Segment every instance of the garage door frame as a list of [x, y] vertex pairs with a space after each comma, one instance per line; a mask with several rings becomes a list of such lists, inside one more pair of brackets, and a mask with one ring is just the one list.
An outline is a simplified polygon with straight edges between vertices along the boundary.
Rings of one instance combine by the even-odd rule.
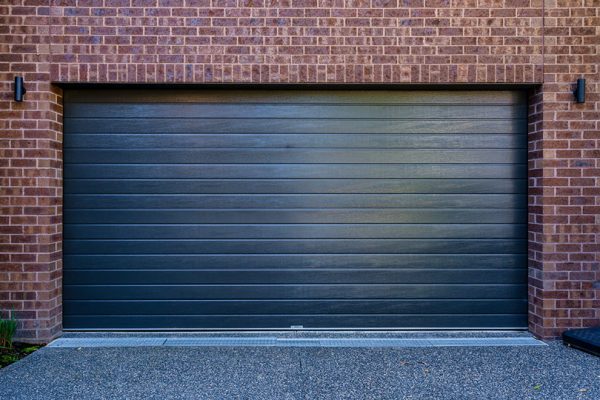
[[[298, 87], [298, 86], [279, 85], [278, 89], [291, 89], [289, 88], [298, 89], [307, 89], [307, 87], [305, 86]], [[364, 88], [375, 89], [388, 90], [391, 88], [388, 86], [375, 88], [369, 85], [359, 85]], [[358, 88], [355, 86], [350, 87], [344, 86], [337, 86], [336, 89], [343, 90], [353, 89]], [[237, 84], [236, 86], [225, 88], [219, 88], [222, 89], [230, 89], [235, 90], [241, 87]], [[446, 89], [457, 90], [463, 90], [455, 86]], [[430, 89], [435, 88], [435, 90], [440, 90], [440, 87], [432, 87], [430, 86], [425, 89]], [[506, 91], [507, 87], [506, 86], [502, 86], [501, 89]], [[324, 86], [328, 89], [331, 89], [333, 87], [329, 86]], [[211, 85], [209, 89], [213, 89], [216, 87]], [[323, 86], [319, 86], [315, 88], [323, 88]], [[111, 328], [107, 330], [115, 330], [117, 329]], [[415, 89], [414, 87], [410, 87], [411, 90]], [[246, 86], [242, 86], [242, 88], [246, 89]], [[486, 89], [490, 89], [490, 87], [485, 87]], [[180, 90], [184, 88], [179, 88], [176, 90]], [[266, 86], [261, 86], [259, 87], [263, 88]], [[406, 328], [398, 328], [401, 329], [408, 329]], [[115, 87], [111, 86], [111, 89]], [[157, 88], [154, 85], [153, 88]], [[311, 86], [310, 89], [314, 89]], [[398, 89], [395, 86], [394, 89]], [[480, 90], [483, 87], [479, 87]], [[275, 329], [280, 329], [279, 327]], [[377, 329], [376, 327], [372, 329]], [[98, 330], [97, 328], [93, 330]], [[269, 85], [269, 89], [271, 88]], [[167, 87], [164, 88], [167, 89]], [[522, 328], [525, 329], [525, 327]]]

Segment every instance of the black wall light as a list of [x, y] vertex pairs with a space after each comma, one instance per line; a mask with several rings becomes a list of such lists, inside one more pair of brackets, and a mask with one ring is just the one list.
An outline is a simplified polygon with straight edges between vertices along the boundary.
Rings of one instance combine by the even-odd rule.
[[585, 79], [581, 78], [577, 80], [577, 82], [576, 87], [573, 93], [576, 99], [577, 104], [578, 103], [585, 103]]
[[17, 76], [15, 77], [14, 98], [16, 102], [22, 102], [23, 100], [23, 96], [25, 95], [26, 91], [24, 84], [23, 77]]

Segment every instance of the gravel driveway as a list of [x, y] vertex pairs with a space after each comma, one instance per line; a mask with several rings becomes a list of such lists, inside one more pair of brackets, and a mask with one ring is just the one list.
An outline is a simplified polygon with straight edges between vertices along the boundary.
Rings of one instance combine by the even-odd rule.
[[600, 399], [600, 358], [564, 346], [558, 341], [547, 346], [507, 347], [363, 348], [235, 347], [131, 347], [109, 348], [45, 348], [0, 372], [0, 399], [78, 399], [220, 399], [487, 399]]

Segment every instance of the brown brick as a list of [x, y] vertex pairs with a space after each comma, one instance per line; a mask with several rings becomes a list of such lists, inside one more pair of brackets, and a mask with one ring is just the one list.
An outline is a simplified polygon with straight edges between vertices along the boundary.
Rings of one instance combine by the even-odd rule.
[[[60, 306], [49, 310], [46, 304], [34, 301], [36, 296], [60, 305], [60, 294], [49, 289], [59, 284], [60, 275], [47, 274], [43, 271], [60, 271], [61, 194], [62, 152], [62, 91], [49, 83], [211, 83], [234, 82], [271, 83], [409, 83], [540, 84], [529, 91], [529, 259], [531, 282], [530, 330], [539, 336], [557, 336], [564, 328], [600, 323], [600, 312], [592, 313], [581, 301], [593, 301], [594, 291], [579, 291], [600, 278], [591, 274], [591, 265], [598, 262], [597, 227], [600, 213], [600, 155], [597, 111], [599, 104], [597, 18], [600, 6], [577, 0], [552, 2], [505, 0], [499, 8], [495, 2], [432, 0], [361, 0], [349, 3], [293, 0], [278, 3], [276, 8], [266, 0], [81, 0], [77, 2], [34, 0], [15, 0], [3, 8], [9, 13], [0, 27], [0, 80], [10, 82], [17, 73], [25, 75], [28, 91], [25, 103], [14, 104], [10, 87], [0, 88], [0, 176], [4, 190], [0, 202], [3, 216], [0, 243], [9, 253], [0, 254], [10, 275], [0, 275], [11, 290], [0, 292], [0, 300], [18, 301], [27, 320], [20, 326], [19, 337], [45, 341], [60, 333]], [[578, 77], [587, 77], [587, 102], [582, 104], [573, 103], [572, 86]], [[34, 285], [22, 286], [26, 271], [41, 271]]]

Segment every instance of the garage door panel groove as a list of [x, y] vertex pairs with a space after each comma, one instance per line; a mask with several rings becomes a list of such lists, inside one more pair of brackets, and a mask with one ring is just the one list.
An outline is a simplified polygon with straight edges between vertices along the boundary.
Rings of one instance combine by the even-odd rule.
[[470, 91], [130, 90], [65, 90], [64, 241], [64, 327], [82, 329], [171, 329], [288, 328], [292, 325], [319, 328], [521, 328], [527, 325], [527, 145], [526, 94], [507, 91]]

